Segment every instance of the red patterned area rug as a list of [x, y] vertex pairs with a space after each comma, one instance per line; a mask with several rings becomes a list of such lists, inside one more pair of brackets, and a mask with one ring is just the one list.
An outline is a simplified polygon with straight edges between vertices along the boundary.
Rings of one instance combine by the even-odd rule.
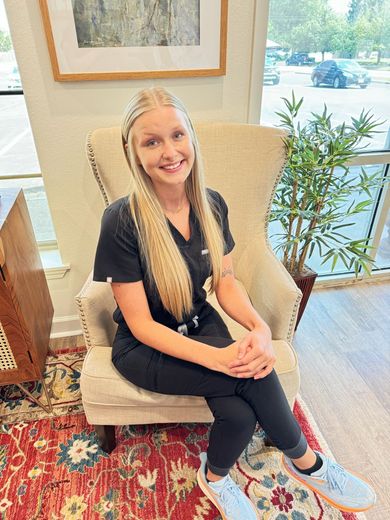
[[[76, 347], [78, 348], [59, 350], [48, 356], [46, 361], [45, 382], [48, 390], [55, 415], [83, 413], [79, 384], [80, 371], [86, 351], [85, 347]], [[0, 423], [13, 423], [21, 421], [28, 421], [52, 417], [47, 413], [25, 394], [15, 385], [0, 387]], [[36, 398], [46, 405], [48, 405], [40, 382], [31, 382], [22, 384]]]
[[[83, 413], [59, 415], [68, 406], [80, 406], [75, 388], [78, 384], [74, 364], [61, 355], [55, 359], [60, 373], [67, 365], [67, 375], [55, 376], [56, 364], [49, 360], [48, 371], [57, 383], [51, 386], [61, 398], [57, 400], [56, 417], [31, 421], [31, 410], [24, 413], [29, 417], [23, 420], [3, 422], [0, 431], [0, 519], [5, 520], [99, 520], [212, 520], [220, 518], [216, 509], [201, 492], [196, 483], [199, 452], [206, 450], [209, 428], [208, 424], [181, 424], [117, 427], [118, 446], [109, 456], [99, 449], [93, 429], [87, 423]], [[256, 431], [252, 441], [230, 473], [258, 507], [260, 517], [266, 520], [364, 520], [364, 515], [344, 514], [327, 505], [314, 494], [291, 479], [282, 470], [279, 451], [264, 446], [262, 431]], [[312, 447], [330, 453], [304, 402], [299, 398], [295, 406], [294, 412]], [[57, 384], [61, 379], [66, 389], [59, 390]], [[8, 409], [8, 419], [13, 416]]]

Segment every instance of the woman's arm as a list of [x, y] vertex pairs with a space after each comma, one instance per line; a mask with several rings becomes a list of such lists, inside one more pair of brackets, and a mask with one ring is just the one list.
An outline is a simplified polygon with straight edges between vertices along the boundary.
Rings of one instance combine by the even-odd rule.
[[235, 374], [244, 377], [253, 377], [257, 378], [264, 377], [271, 371], [275, 362], [275, 358], [272, 346], [272, 337], [270, 329], [266, 323], [253, 307], [248, 297], [242, 290], [235, 280], [234, 274], [232, 256], [230, 254], [223, 256], [222, 276], [219, 284], [216, 290], [216, 297], [222, 309], [233, 319], [242, 325], [250, 331], [240, 342], [238, 359], [229, 364]]
[[238, 346], [239, 342], [235, 342], [223, 349], [219, 349], [184, 336], [152, 319], [142, 280], [137, 282], [123, 283], [112, 283], [112, 288], [115, 299], [121, 310], [127, 324], [136, 338], [142, 343], [171, 356], [201, 365], [213, 370], [225, 373], [229, 375], [234, 375], [228, 365], [238, 356]]
[[[230, 345], [224, 348], [218, 348], [196, 341], [181, 334], [153, 320], [140, 323], [141, 330], [136, 337], [139, 341], [154, 348], [159, 351], [174, 357], [201, 365], [211, 370], [224, 373], [231, 376], [237, 376], [236, 372], [230, 368], [230, 364], [238, 357], [238, 347], [240, 342], [236, 341]], [[252, 377], [244, 375], [241, 377]]]
[[250, 331], [255, 330], [253, 329], [268, 331], [269, 327], [253, 307], [248, 297], [240, 287], [235, 279], [231, 254], [228, 254], [223, 257], [222, 274], [221, 280], [216, 290], [216, 296], [219, 303], [223, 310], [232, 318]]

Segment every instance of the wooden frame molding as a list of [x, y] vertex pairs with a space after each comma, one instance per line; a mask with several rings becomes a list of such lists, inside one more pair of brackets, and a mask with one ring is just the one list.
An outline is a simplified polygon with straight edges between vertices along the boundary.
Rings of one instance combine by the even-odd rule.
[[[39, 0], [52, 68], [55, 81], [82, 81], [136, 79], [176, 77], [207, 76], [220, 76], [226, 74], [227, 21], [228, 17], [228, 0], [220, 0], [220, 27], [219, 50], [219, 64], [217, 67], [203, 68], [177, 68], [173, 70], [164, 68], [160, 70], [133, 70], [113, 71], [89, 70], [83, 71], [65, 72], [61, 69], [58, 49], [61, 48], [60, 52], [65, 53], [63, 45], [59, 46], [56, 41], [53, 21], [50, 15], [49, 0]], [[123, 52], [123, 47], [110, 47], [108, 52], [112, 54], [112, 63], [118, 56], [119, 52]], [[92, 47], [88, 52], [99, 52], [103, 48], [96, 48]], [[207, 6], [206, 2], [203, 6]], [[215, 53], [217, 48], [215, 45]]]

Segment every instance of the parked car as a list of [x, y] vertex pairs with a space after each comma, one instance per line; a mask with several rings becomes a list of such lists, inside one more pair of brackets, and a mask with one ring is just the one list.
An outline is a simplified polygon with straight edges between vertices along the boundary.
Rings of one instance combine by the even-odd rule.
[[337, 59], [335, 60], [326, 60], [314, 68], [311, 75], [311, 79], [315, 87], [318, 87], [322, 84], [331, 85], [335, 88], [344, 88], [351, 85], [357, 85], [364, 90], [372, 80], [367, 70], [360, 66], [359, 63], [354, 60], [348, 59]]
[[305, 52], [294, 52], [290, 57], [286, 59], [286, 65], [300, 65], [298, 66], [307, 65], [313, 65], [315, 62], [315, 58], [309, 56], [309, 53]]
[[264, 73], [263, 78], [263, 83], [267, 83], [270, 82], [274, 85], [279, 84], [280, 80], [280, 71], [273, 61], [270, 57], [266, 56], [265, 61]]
[[275, 61], [285, 61], [289, 54], [289, 51], [286, 49], [267, 49], [266, 54], [267, 52], [267, 56]]
[[12, 69], [11, 73], [8, 74], [7, 79], [7, 88], [10, 89], [15, 89], [22, 90], [21, 80], [20, 78], [19, 71], [17, 66], [16, 66]]

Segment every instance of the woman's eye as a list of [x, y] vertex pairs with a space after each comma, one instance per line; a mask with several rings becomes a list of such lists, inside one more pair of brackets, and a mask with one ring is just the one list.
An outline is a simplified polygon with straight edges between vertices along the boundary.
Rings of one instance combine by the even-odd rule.
[[180, 138], [184, 137], [185, 134], [183, 132], [179, 131], [174, 134], [176, 139], [180, 139]]
[[148, 141], [147, 140], [146, 146], [148, 147], [155, 146], [157, 144], [157, 140], [153, 139], [152, 139]]

